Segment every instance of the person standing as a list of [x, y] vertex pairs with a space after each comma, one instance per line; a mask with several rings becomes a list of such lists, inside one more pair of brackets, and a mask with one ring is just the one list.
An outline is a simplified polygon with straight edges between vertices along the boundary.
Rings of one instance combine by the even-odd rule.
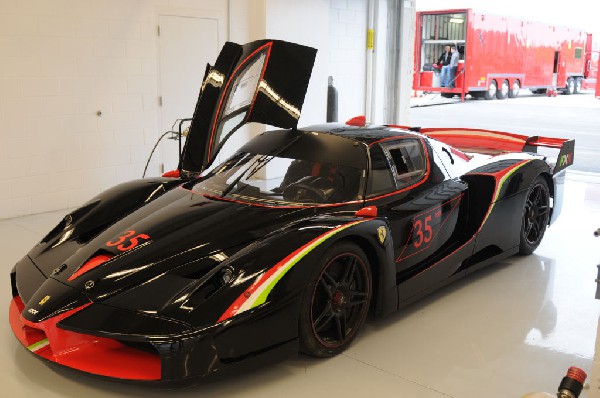
[[459, 61], [460, 56], [458, 51], [457, 46], [451, 46], [451, 54], [452, 54], [449, 66], [449, 71], [446, 82], [443, 84], [449, 88], [455, 88], [455, 83], [454, 78], [458, 67]]
[[445, 87], [445, 83], [447, 79], [447, 76], [450, 71], [451, 52], [451, 48], [449, 45], [445, 46], [445, 53], [441, 54], [437, 62], [438, 65], [441, 65], [441, 77], [440, 75], [442, 87]]

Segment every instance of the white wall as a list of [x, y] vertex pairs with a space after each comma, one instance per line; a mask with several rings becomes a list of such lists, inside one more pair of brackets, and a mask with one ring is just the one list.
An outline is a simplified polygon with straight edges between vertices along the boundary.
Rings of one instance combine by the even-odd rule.
[[329, 40], [331, 49], [329, 57], [329, 75], [333, 76], [334, 84], [338, 91], [338, 121], [342, 123], [355, 116], [365, 115], [365, 94], [366, 60], [367, 7], [367, 0], [330, 0], [330, 23]]
[[[165, 11], [178, 15], [185, 15], [187, 9], [205, 10], [222, 15], [222, 34], [226, 35], [226, 2], [205, 0], [1, 0], [0, 14], [0, 218], [77, 206], [101, 191], [120, 182], [140, 177], [147, 157], [158, 136], [157, 14]], [[152, 166], [153, 175], [159, 172], [156, 161]]]
[[[1, 0], [0, 23], [0, 218], [4, 218], [78, 206], [99, 192], [120, 182], [140, 177], [151, 149], [159, 135], [160, 109], [158, 105], [158, 38], [156, 30], [158, 15], [195, 15], [205, 12], [219, 19], [220, 41], [229, 40], [241, 43], [262, 38], [284, 39], [319, 48], [319, 52], [300, 121], [300, 126], [325, 122], [326, 112], [327, 76], [332, 75], [339, 92], [339, 120], [343, 122], [353, 116], [364, 114], [367, 0], [23, 0]], [[265, 128], [255, 125], [245, 129], [245, 136], [232, 143], [234, 147]], [[161, 147], [147, 174], [158, 175]], [[378, 102], [383, 104], [383, 90], [377, 90]], [[380, 48], [378, 63], [385, 62]]]
[[318, 51], [310, 82], [302, 110], [299, 126], [322, 123], [326, 120], [326, 102], [329, 43], [326, 39], [329, 31], [329, 0], [267, 0], [266, 13], [266, 37], [282, 39], [317, 48]]

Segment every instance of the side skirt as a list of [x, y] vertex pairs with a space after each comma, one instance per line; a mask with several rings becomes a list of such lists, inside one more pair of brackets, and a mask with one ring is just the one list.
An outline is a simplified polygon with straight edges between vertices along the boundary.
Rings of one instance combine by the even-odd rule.
[[[484, 260], [471, 266], [466, 270], [460, 271], [445, 279], [409, 297], [402, 298], [399, 303], [398, 309], [403, 308], [423, 298], [449, 284], [464, 277], [464, 276], [469, 275], [476, 271], [484, 268], [487, 266], [512, 256], [518, 252], [518, 246]], [[403, 284], [398, 285], [398, 294], [402, 296], [403, 288]]]

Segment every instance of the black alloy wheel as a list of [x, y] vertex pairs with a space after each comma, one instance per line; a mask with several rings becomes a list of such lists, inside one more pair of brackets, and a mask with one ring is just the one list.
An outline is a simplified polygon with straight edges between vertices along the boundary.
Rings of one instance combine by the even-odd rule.
[[524, 255], [531, 254], [539, 245], [544, 235], [549, 220], [550, 212], [550, 196], [547, 182], [543, 177], [538, 176], [532, 185], [528, 193], [523, 212], [523, 217], [521, 231], [519, 253]]
[[363, 251], [355, 244], [348, 242], [341, 242], [330, 248], [320, 266], [319, 271], [308, 286], [303, 298], [300, 315], [299, 332], [302, 352], [316, 357], [329, 357], [337, 354], [347, 348], [365, 322], [369, 308], [372, 294], [371, 279], [371, 274], [368, 261]]

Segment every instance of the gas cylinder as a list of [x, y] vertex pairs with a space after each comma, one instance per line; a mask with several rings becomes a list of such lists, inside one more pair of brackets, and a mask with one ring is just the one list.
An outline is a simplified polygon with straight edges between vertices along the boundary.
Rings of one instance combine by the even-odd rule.
[[587, 376], [584, 371], [576, 367], [569, 367], [567, 374], [562, 380], [560, 384], [556, 395], [544, 392], [536, 392], [527, 394], [521, 397], [523, 398], [578, 398], [583, 388], [583, 385]]

